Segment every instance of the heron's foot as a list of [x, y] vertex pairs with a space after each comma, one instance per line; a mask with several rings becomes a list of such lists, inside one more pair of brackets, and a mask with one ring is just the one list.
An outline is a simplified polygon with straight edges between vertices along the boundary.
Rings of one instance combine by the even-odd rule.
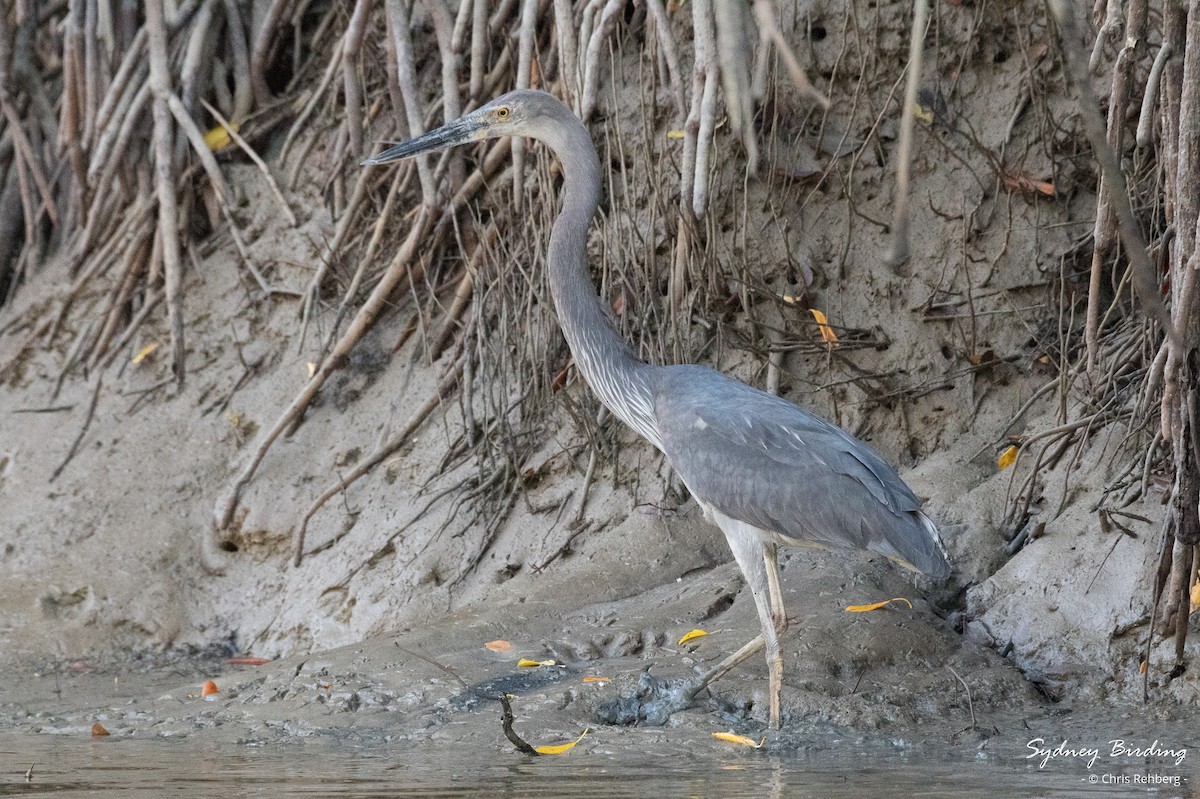
[[622, 696], [600, 707], [597, 712], [598, 722], [626, 726], [663, 726], [674, 713], [693, 707], [696, 697], [707, 685], [707, 681], [701, 676], [680, 680], [661, 680], [651, 675], [648, 666], [640, 676], [637, 691], [631, 694]]

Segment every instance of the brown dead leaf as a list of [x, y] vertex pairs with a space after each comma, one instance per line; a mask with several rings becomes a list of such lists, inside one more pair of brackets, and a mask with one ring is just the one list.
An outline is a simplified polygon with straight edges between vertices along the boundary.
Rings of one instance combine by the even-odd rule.
[[512, 647], [511, 643], [505, 640], [499, 640], [499, 639], [484, 644], [484, 647], [490, 651], [498, 653], [502, 653], [510, 651]]
[[97, 722], [92, 725], [91, 730], [91, 735], [94, 737], [110, 736], [110, 733], [104, 726]]

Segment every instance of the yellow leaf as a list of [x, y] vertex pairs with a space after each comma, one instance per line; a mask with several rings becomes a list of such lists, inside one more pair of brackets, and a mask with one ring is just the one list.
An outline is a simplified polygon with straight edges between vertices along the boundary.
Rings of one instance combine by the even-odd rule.
[[801, 300], [802, 298], [798, 296], [789, 295], [781, 295], [781, 299], [785, 302], [789, 304], [795, 304]]
[[997, 464], [1000, 470], [1005, 470], [1015, 463], [1019, 451], [1017, 445], [1010, 445], [1001, 453], [997, 460]]
[[576, 740], [565, 744], [555, 745], [551, 745], [535, 747], [535, 751], [542, 755], [555, 755], [562, 754], [569, 750], [579, 743], [586, 735], [590, 731], [586, 727], [584, 731]]
[[905, 598], [900, 597], [865, 605], [852, 605], [845, 608], [846, 612], [868, 612], [880, 609], [893, 602], [904, 602], [910, 609], [913, 607], [911, 602]]
[[[204, 136], [205, 143], [212, 151], [218, 151], [227, 147], [232, 143], [232, 139], [227, 130], [222, 125], [209, 130]], [[230, 127], [236, 132], [239, 126], [231, 123]]]
[[611, 681], [611, 678], [602, 677], [596, 676], [584, 676], [582, 679], [583, 682], [607, 683]]
[[730, 732], [712, 732], [712, 736], [721, 740], [757, 749], [762, 747], [765, 742], [765, 737], [760, 741], [756, 743], [753, 739]]
[[531, 667], [554, 666], [559, 665], [552, 659], [539, 661], [523, 658], [518, 661], [518, 667]]
[[131, 363], [133, 365], [137, 365], [158, 348], [158, 343], [152, 343], [145, 346], [132, 358]]
[[831, 349], [839, 347], [840, 343], [836, 334], [828, 323], [826, 315], [818, 309], [810, 309], [810, 312], [817, 323], [819, 331], [823, 340], [828, 344]]
[[484, 647], [490, 651], [500, 653], [506, 652], [510, 650], [512, 646], [510, 642], [503, 640], [495, 640], [484, 644]]
[[310, 380], [313, 377], [316, 371], [317, 367], [316, 363], [311, 361], [306, 363], [307, 371], [307, 375]]
[[932, 124], [934, 120], [934, 114], [932, 110], [924, 107], [918, 103], [914, 103], [913, 114], [915, 118], [924, 122], [927, 124]]
[[685, 131], [680, 129], [673, 129], [668, 131], [666, 135], [668, 139], [681, 139], [685, 137]]
[[681, 637], [677, 645], [682, 645], [695, 639], [707, 636], [709, 634], [705, 631], [700, 629], [693, 629]]

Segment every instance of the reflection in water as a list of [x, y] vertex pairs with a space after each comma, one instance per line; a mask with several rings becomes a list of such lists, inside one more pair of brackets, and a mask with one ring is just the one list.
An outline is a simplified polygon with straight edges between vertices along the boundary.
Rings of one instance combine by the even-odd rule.
[[[1078, 761], [1041, 769], [1024, 757], [1023, 742], [992, 743], [987, 754], [968, 746], [957, 749], [845, 742], [829, 748], [783, 753], [704, 745], [667, 752], [628, 751], [629, 737], [623, 737], [620, 751], [599, 740], [559, 757], [527, 758], [509, 751], [502, 743], [482, 751], [464, 751], [464, 746], [445, 743], [401, 750], [384, 745], [353, 745], [309, 738], [293, 744], [259, 746], [129, 738], [85, 740], [75, 736], [0, 735], [0, 796], [161, 796], [227, 796], [296, 795], [350, 797], [399, 796], [422, 797], [656, 797], [806, 797], [921, 796], [989, 797], [997, 795], [1099, 797], [1141, 795], [1161, 799], [1192, 796], [1189, 766], [1096, 764], [1091, 771]], [[1178, 784], [1145, 785], [1146, 775], [1178, 776]], [[25, 771], [33, 764], [32, 781], [26, 782]]]

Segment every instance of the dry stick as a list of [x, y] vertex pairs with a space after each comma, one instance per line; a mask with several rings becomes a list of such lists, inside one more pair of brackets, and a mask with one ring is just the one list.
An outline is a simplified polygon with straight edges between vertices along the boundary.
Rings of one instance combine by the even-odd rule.
[[923, 44], [929, 11], [929, 0], [916, 0], [910, 42], [907, 82], [901, 110], [901, 124], [897, 157], [897, 170], [891, 244], [883, 259], [898, 275], [901, 267], [909, 258], [909, 181], [912, 155], [915, 108], [922, 67]]
[[341, 366], [344, 359], [373, 324], [378, 316], [388, 305], [388, 298], [407, 272], [419, 246], [433, 223], [435, 211], [426, 206], [421, 206], [412, 229], [383, 276], [325, 362], [320, 366], [304, 388], [260, 441], [250, 461], [243, 469], [233, 484], [218, 500], [214, 509], [214, 532], [221, 533], [229, 528], [236, 510], [241, 491], [254, 475], [260, 463], [278, 436], [303, 414], [312, 398], [332, 373]]
[[[392, 39], [397, 59], [397, 80], [402, 97], [409, 128], [408, 134], [411, 139], [425, 133], [416, 87], [417, 83], [415, 62], [410, 35], [411, 0], [387, 0], [387, 11], [393, 34]], [[437, 193], [427, 153], [415, 158], [422, 189], [423, 206], [431, 207], [436, 204]]]
[[[303, 294], [303, 300], [300, 311], [301, 327], [297, 343], [297, 352], [302, 351], [315, 305], [319, 298], [321, 286], [329, 267], [340, 250], [352, 223], [357, 217], [358, 210], [368, 195], [370, 185], [373, 181], [368, 172], [362, 171], [358, 177], [349, 204], [339, 218], [335, 233], [312, 278]], [[330, 335], [334, 335], [337, 328], [336, 323]], [[327, 341], [322, 349], [327, 349], [329, 341]]]
[[[81, 168], [83, 163], [82, 128], [84, 81], [82, 43], [85, 12], [83, 0], [71, 0], [63, 24], [61, 109], [57, 137], [57, 143], [60, 150], [66, 150], [76, 181], [75, 187], [81, 208], [85, 201], [86, 183], [81, 180]], [[7, 14], [5, 10], [5, 19], [0, 22], [0, 100], [7, 102], [8, 80], [4, 72], [10, 58], [4, 51], [8, 43]]]
[[271, 100], [270, 91], [265, 79], [266, 62], [275, 32], [288, 5], [289, 0], [272, 0], [262, 22], [262, 26], [255, 37], [250, 63], [250, 79], [253, 93], [259, 107], [265, 107]]
[[151, 100], [151, 84], [145, 83], [133, 99], [129, 112], [125, 117], [110, 154], [102, 165], [103, 170], [95, 181], [89, 176], [89, 182], [92, 193], [92, 200], [82, 232], [78, 236], [74, 246], [74, 258], [77, 263], [83, 260], [99, 237], [100, 228], [111, 222], [111, 214], [104, 213], [104, 209], [111, 201], [111, 195], [108, 190], [119, 167], [126, 163], [124, 156], [135, 131], [140, 132], [143, 122], [141, 118], [143, 107]]
[[1173, 52], [1171, 42], [1164, 42], [1156, 55], [1146, 82], [1136, 135], [1136, 143], [1139, 148], [1143, 148], [1149, 145], [1151, 139], [1154, 116], [1155, 101], [1157, 97], [1163, 69]]
[[301, 565], [308, 522], [329, 499], [343, 492], [351, 485], [405, 444], [432, 412], [454, 392], [462, 375], [463, 365], [461, 360], [439, 383], [435, 392], [412, 415], [402, 428], [385, 443], [367, 456], [347, 474], [339, 478], [338, 482], [324, 491], [307, 510], [301, 520], [295, 536], [293, 561], [294, 566]]
[[472, 9], [472, 18], [469, 87], [469, 99], [473, 105], [479, 105], [482, 100], [481, 94], [483, 89], [487, 60], [487, 31], [488, 13], [486, 0], [475, 0]]
[[97, 373], [91, 398], [82, 427], [70, 447], [62, 462], [54, 469], [49, 478], [49, 482], [54, 482], [75, 455], [93, 418], [103, 381], [101, 375]]
[[182, 386], [185, 376], [185, 339], [182, 311], [182, 271], [178, 233], [178, 210], [176, 202], [176, 185], [172, 155], [173, 135], [168, 98], [171, 94], [167, 34], [163, 12], [162, 0], [148, 0], [146, 7], [146, 24], [149, 29], [150, 83], [154, 98], [153, 106], [156, 186], [157, 186], [159, 236], [162, 244], [168, 320], [170, 331], [172, 355], [172, 369], [177, 385]]
[[1079, 40], [1079, 35], [1071, 4], [1062, 0], [1048, 0], [1059, 23], [1068, 76], [1076, 91], [1085, 134], [1110, 188], [1109, 196], [1117, 214], [1122, 242], [1134, 273], [1134, 288], [1148, 315], [1158, 323], [1177, 346], [1181, 345], [1181, 335], [1175, 329], [1158, 293], [1154, 270], [1148, 255], [1146, 246], [1129, 203], [1126, 183], [1115, 155], [1106, 144], [1104, 123], [1099, 113]]
[[[122, 115], [117, 109], [120, 102], [134, 91], [133, 87], [144, 83], [139, 80], [134, 80], [134, 73], [144, 68], [143, 52], [148, 38], [148, 29], [143, 26], [139, 30], [123, 57], [120, 67], [114, 76], [97, 114], [93, 133], [102, 138], [103, 131], [110, 127], [110, 121], [114, 115], [119, 119]], [[97, 138], [84, 143], [90, 145], [101, 140]]]
[[[1088, 63], [1089, 72], [1096, 73], [1103, 50], [1105, 44], [1117, 42], [1120, 38], [1122, 31], [1122, 21], [1120, 15], [1122, 3], [1117, 0], [1109, 0], [1106, 5], [1105, 21], [1097, 35]], [[1136, 34], [1132, 34], [1127, 37], [1127, 41]]]
[[623, 0], [607, 0], [588, 42], [586, 52], [586, 60], [583, 66], [584, 81], [580, 104], [580, 116], [585, 125], [594, 111], [598, 94], [600, 75], [602, 71], [600, 62], [604, 44], [614, 29], [618, 20], [617, 14], [624, 6]]
[[[462, 103], [459, 90], [459, 74], [462, 55], [453, 47], [453, 23], [448, 10], [441, 1], [426, 4], [434, 26], [442, 68], [442, 92], [443, 120], [448, 123], [462, 116]], [[461, 185], [465, 172], [465, 154], [459, 147], [450, 153], [450, 177], [451, 187], [455, 190]]]
[[558, 49], [559, 72], [564, 85], [566, 102], [577, 113], [579, 112], [578, 103], [579, 94], [578, 87], [578, 72], [579, 66], [577, 52], [576, 31], [571, 0], [554, 0], [554, 15]]
[[454, 297], [438, 332], [431, 337], [428, 357], [431, 362], [437, 360], [451, 340], [458, 325], [458, 321], [470, 301], [473, 291], [474, 283], [483, 260], [495, 245], [499, 238], [499, 229], [493, 220], [488, 226], [484, 234], [483, 240], [478, 243], [456, 288]]
[[250, 112], [253, 106], [253, 90], [250, 78], [250, 59], [246, 33], [237, 0], [223, 0], [225, 12], [226, 36], [233, 62], [231, 68], [234, 84], [233, 107], [229, 116], [232, 122], [240, 125]]
[[799, 63], [792, 49], [782, 34], [776, 21], [778, 13], [772, 0], [754, 0], [753, 9], [760, 32], [764, 39], [769, 40], [777, 49], [793, 83], [802, 94], [815, 102], [824, 110], [830, 109], [830, 101], [809, 80], [805, 71]]
[[0, 85], [0, 106], [8, 123], [14, 148], [14, 157], [19, 167], [23, 165], [28, 170], [42, 198], [42, 205], [53, 224], [58, 225], [59, 220], [54, 201], [54, 194], [21, 124], [21, 120], [12, 104], [6, 87]]
[[103, 327], [90, 348], [89, 357], [92, 367], [106, 353], [109, 342], [115, 335], [126, 305], [130, 300], [137, 285], [137, 280], [145, 270], [148, 258], [153, 248], [153, 223], [148, 219], [135, 234], [134, 240], [125, 248], [126, 255], [124, 273], [114, 286], [108, 304], [109, 309]]
[[[1101, 292], [1103, 281], [1102, 267], [1105, 254], [1111, 249], [1114, 240], [1113, 215], [1110, 202], [1106, 201], [1107, 183], [1102, 177], [1097, 194], [1097, 209], [1093, 232], [1093, 249], [1085, 321], [1086, 373], [1094, 376], [1099, 350], [1100, 309], [1102, 302]], [[1119, 53], [1114, 67], [1108, 110], [1107, 146], [1113, 152], [1123, 152], [1122, 142], [1125, 124], [1125, 109], [1128, 99], [1128, 91], [1136, 48], [1144, 32], [1146, 16], [1146, 0], [1133, 0], [1129, 3], [1127, 27], [1130, 36]], [[1118, 4], [1114, 2], [1109, 5], [1110, 10]]]
[[229, 208], [230, 192], [214, 156], [204, 140], [204, 136], [196, 126], [191, 116], [187, 113], [178, 97], [171, 93], [167, 93], [168, 107], [190, 143], [202, 166], [217, 197], [217, 202], [229, 228], [229, 232], [242, 261], [266, 297], [276, 293], [293, 294], [296, 292], [272, 288], [261, 273], [250, 256]]
[[692, 213], [698, 218], [703, 217], [707, 207], [709, 160], [709, 151], [712, 144], [717, 114], [716, 91], [719, 75], [719, 61], [716, 49], [712, 0], [697, 0], [693, 4], [693, 15], [696, 67], [703, 75], [703, 86], [699, 108], [698, 127], [696, 138], [694, 173], [690, 195]]
[[179, 80], [181, 99], [189, 114], [195, 114], [197, 96], [203, 92], [197, 90], [202, 68], [207, 66], [209, 76], [212, 71], [212, 64], [215, 59], [215, 42], [210, 35], [216, 12], [216, 0], [207, 0], [193, 21], [189, 34]]
[[357, 70], [357, 64], [371, 10], [372, 0], [357, 0], [343, 39], [342, 73], [345, 97], [344, 106], [346, 110], [345, 123], [351, 150], [357, 160], [362, 158], [364, 154], [362, 141], [363, 119], [362, 109], [363, 93]]
[[96, 179], [102, 170], [109, 170], [115, 160], [120, 162], [123, 149], [121, 145], [122, 141], [127, 142], [135, 121], [140, 121], [140, 116], [145, 103], [149, 96], [149, 84], [144, 80], [145, 64], [143, 62], [134, 77], [143, 79], [132, 81], [127, 90], [119, 94], [114, 102], [114, 110], [111, 120], [99, 133], [88, 164], [86, 173], [87, 181], [92, 189], [96, 190]]
[[[359, 263], [349, 284], [344, 292], [335, 316], [329, 327], [329, 331], [321, 346], [319, 360], [323, 359], [331, 347], [351, 302], [357, 295], [368, 265], [373, 261], [375, 253], [392, 218], [393, 208], [398, 197], [404, 192], [415, 172], [415, 165], [407, 161], [397, 173], [390, 188], [384, 205], [374, 226], [372, 236], [365, 251], [359, 259]], [[337, 249], [330, 247], [328, 259], [332, 259]], [[327, 261], [323, 261], [322, 268], [326, 267]], [[302, 330], [301, 341], [304, 335]]]
[[267, 166], [252, 147], [241, 137], [228, 120], [216, 109], [205, 100], [201, 99], [201, 103], [230, 137], [251, 159], [263, 174], [272, 192], [278, 201], [284, 213], [293, 227], [298, 226], [298, 220], [290, 207]]
[[754, 118], [750, 71], [753, 63], [746, 57], [751, 51], [746, 31], [744, 3], [718, 2], [715, 6], [715, 20], [717, 50], [726, 109], [733, 132], [742, 140], [747, 156], [747, 170], [750, 175], [757, 174], [758, 154], [753, 122]]
[[1172, 308], [1179, 323], [1179, 334], [1171, 339], [1163, 377], [1163, 389], [1160, 401], [1161, 426], [1165, 440], [1174, 442], [1177, 468], [1182, 450], [1179, 441], [1186, 422], [1181, 413], [1181, 382], [1186, 386], [1188, 363], [1195, 340], [1184, 335], [1194, 331], [1198, 265], [1195, 261], [1200, 255], [1197, 245], [1200, 234], [1194, 227], [1193, 219], [1200, 223], [1196, 188], [1200, 163], [1200, 135], [1194, 122], [1200, 112], [1200, 49], [1195, 43], [1200, 40], [1200, 4], [1193, 1], [1185, 22], [1181, 18], [1183, 9], [1164, 8], [1164, 40], [1181, 51], [1182, 64], [1171, 66], [1163, 99], [1165, 180], [1167, 191], [1164, 203], [1168, 221], [1172, 222], [1175, 233], [1170, 267]]
[[308, 127], [308, 120], [332, 82], [342, 58], [343, 48], [333, 48], [333, 52], [321, 80], [313, 91], [307, 102], [288, 132], [281, 147], [279, 159], [280, 163], [285, 162], [296, 137]]
[[[515, 89], [529, 89], [531, 85], [533, 52], [538, 5], [538, 0], [522, 0], [521, 15], [519, 27], [519, 39]], [[513, 170], [513, 207], [518, 215], [523, 211], [525, 163], [525, 137], [513, 137], [511, 141]]]
[[687, 114], [687, 106], [683, 84], [682, 73], [676, 44], [670, 28], [670, 23], [664, 10], [661, 0], [647, 0], [647, 7], [650, 15], [653, 20], [656, 34], [666, 62], [671, 88], [671, 93], [678, 113], [681, 117]]
[[107, 369], [140, 327], [145, 320], [164, 298], [164, 293], [161, 289], [156, 291], [148, 298], [117, 341], [103, 358], [99, 365], [100, 369]]
[[85, 344], [91, 341], [95, 326], [94, 319], [83, 325], [79, 331], [73, 344], [64, 358], [50, 396], [51, 400], [57, 399], [67, 376], [76, 363]]

